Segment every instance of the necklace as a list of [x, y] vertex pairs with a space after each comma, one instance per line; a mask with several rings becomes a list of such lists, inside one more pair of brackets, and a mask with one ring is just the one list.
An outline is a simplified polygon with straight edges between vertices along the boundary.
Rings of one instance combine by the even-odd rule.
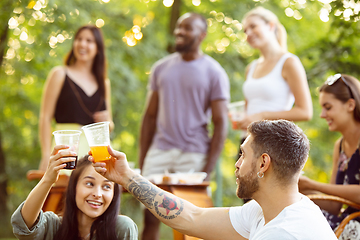
[[339, 170], [343, 172], [346, 170], [347, 170], [349, 160], [351, 159], [347, 157], [345, 153], [345, 148], [343, 139], [341, 139], [340, 146], [339, 163]]
[[351, 159], [349, 158], [347, 158], [346, 154], [342, 151], [340, 152], [339, 161], [339, 170], [343, 172], [346, 170], [347, 170], [349, 160]]

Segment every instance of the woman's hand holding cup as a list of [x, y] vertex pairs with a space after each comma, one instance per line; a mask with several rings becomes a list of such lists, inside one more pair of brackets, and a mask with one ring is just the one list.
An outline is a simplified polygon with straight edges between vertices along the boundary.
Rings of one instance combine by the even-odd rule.
[[68, 162], [71, 162], [76, 160], [77, 156], [77, 152], [71, 150], [70, 146], [64, 145], [56, 145], [53, 150], [51, 154], [47, 169], [43, 177], [45, 181], [55, 182], [58, 178], [60, 170], [65, 168], [66, 167]]

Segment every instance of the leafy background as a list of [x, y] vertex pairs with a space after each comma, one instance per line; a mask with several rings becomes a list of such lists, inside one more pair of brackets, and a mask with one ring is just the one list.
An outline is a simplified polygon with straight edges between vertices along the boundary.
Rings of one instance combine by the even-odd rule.
[[[202, 46], [204, 52], [219, 61], [229, 75], [232, 101], [243, 100], [242, 88], [245, 66], [259, 56], [258, 52], [250, 48], [246, 43], [246, 38], [242, 30], [241, 20], [245, 13], [255, 6], [263, 6], [273, 11], [284, 25], [288, 33], [289, 51], [299, 56], [306, 70], [314, 107], [314, 116], [311, 121], [297, 123], [305, 131], [311, 142], [310, 156], [304, 170], [307, 176], [326, 183], [330, 177], [332, 147], [339, 134], [328, 131], [326, 122], [319, 117], [321, 109], [318, 103], [318, 88], [327, 76], [338, 72], [345, 73], [359, 77], [359, 60], [357, 56], [360, 42], [358, 35], [360, 27], [358, 23], [360, 5], [358, 0], [331, 1], [327, 0], [165, 0], [76, 0], [70, 1], [50, 0], [1, 0], [0, 8], [0, 154], [0, 237], [13, 237], [9, 221], [11, 213], [26, 197], [36, 182], [26, 181], [26, 171], [37, 168], [40, 160], [40, 149], [38, 135], [38, 117], [43, 86], [48, 73], [55, 66], [63, 64], [64, 57], [71, 47], [73, 34], [82, 25], [90, 23], [101, 27], [105, 38], [108, 67], [108, 75], [112, 85], [112, 103], [114, 120], [116, 127], [112, 135], [113, 148], [123, 150], [137, 166], [139, 129], [144, 105], [149, 72], [153, 63], [167, 54], [172, 48], [173, 39], [172, 32], [174, 22], [180, 14], [191, 11], [203, 14], [208, 20], [209, 26], [208, 35]], [[243, 202], [235, 197], [234, 165], [241, 133], [229, 129], [228, 135], [218, 168], [218, 182], [213, 175], [211, 185], [217, 205], [226, 206], [239, 205]], [[141, 229], [142, 225], [142, 206], [130, 196], [124, 194], [122, 204], [122, 212], [132, 217]], [[171, 229], [162, 225], [162, 239], [171, 239]]]

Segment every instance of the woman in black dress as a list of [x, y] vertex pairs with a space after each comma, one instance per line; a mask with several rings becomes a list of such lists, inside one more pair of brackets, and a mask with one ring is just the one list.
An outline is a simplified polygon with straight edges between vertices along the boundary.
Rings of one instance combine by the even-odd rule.
[[[76, 32], [71, 50], [65, 60], [65, 66], [58, 66], [52, 69], [46, 81], [43, 94], [40, 114], [39, 129], [42, 157], [39, 168], [45, 172], [50, 154], [52, 134], [52, 120], [55, 119], [56, 123], [56, 130], [68, 129], [73, 130], [80, 130], [83, 125], [97, 122], [106, 121], [110, 121], [110, 131], [114, 126], [112, 119], [111, 104], [110, 100], [111, 98], [110, 81], [106, 77], [105, 54], [103, 37], [100, 29], [92, 25], [87, 25], [82, 27]], [[79, 156], [80, 157], [90, 151], [83, 133], [80, 141]]]

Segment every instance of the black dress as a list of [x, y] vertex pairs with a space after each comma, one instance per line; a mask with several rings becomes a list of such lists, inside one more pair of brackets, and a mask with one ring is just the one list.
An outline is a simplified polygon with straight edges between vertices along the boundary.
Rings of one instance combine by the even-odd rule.
[[101, 96], [99, 89], [91, 96], [89, 96], [74, 82], [70, 78], [66, 73], [64, 84], [58, 98], [55, 110], [55, 119], [57, 123], [77, 123], [81, 125], [85, 125], [89, 124], [94, 123], [92, 115], [98, 111], [106, 110], [106, 106], [105, 102], [104, 97]]
[[[341, 147], [342, 139], [340, 145], [340, 149], [339, 162], [338, 169], [336, 177], [336, 184], [342, 185], [346, 185], [353, 184], [359, 185], [360, 181], [360, 153], [358, 148], [352, 156], [348, 160]], [[352, 207], [348, 207], [339, 215], [334, 215], [329, 213], [324, 210], [322, 210], [330, 225], [332, 229], [336, 229], [336, 228], [344, 218], [354, 212], [357, 212], [358, 210]], [[352, 224], [352, 228], [357, 228], [350, 230], [353, 233], [349, 233], [349, 230], [347, 231], [352, 237], [346, 237], [341, 239], [352, 239], [350, 240], [360, 239], [360, 229], [355, 226], [360, 226], [359, 221], [360, 223], [360, 217], [353, 220], [358, 222]], [[345, 230], [343, 235], [346, 234]]]

